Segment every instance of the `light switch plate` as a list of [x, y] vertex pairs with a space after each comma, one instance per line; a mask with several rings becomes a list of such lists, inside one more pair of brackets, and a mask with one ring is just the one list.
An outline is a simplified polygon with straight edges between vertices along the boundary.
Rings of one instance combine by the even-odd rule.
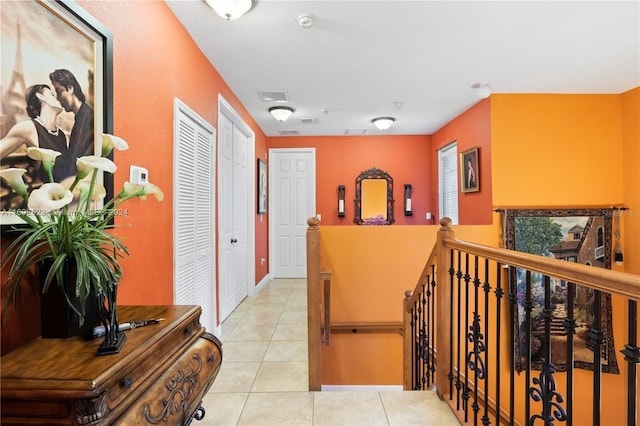
[[130, 166], [130, 177], [129, 181], [133, 184], [143, 186], [148, 183], [148, 170], [145, 168], [137, 166]]

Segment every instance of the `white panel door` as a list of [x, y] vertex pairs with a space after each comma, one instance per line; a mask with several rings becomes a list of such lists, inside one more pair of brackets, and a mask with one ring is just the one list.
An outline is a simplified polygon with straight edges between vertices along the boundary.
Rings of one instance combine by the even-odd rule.
[[231, 182], [233, 173], [233, 123], [225, 116], [220, 114], [218, 124], [219, 130], [218, 134], [219, 154], [219, 172], [220, 180], [218, 197], [219, 225], [220, 238], [219, 243], [219, 287], [220, 309], [220, 321], [224, 320], [235, 308], [233, 257], [232, 252], [233, 245], [231, 241], [233, 237], [233, 186]]
[[215, 275], [215, 251], [214, 246], [215, 236], [213, 198], [215, 179], [215, 129], [176, 99], [174, 110], [174, 279], [174, 304], [200, 305], [202, 309], [200, 321], [206, 329], [213, 332], [216, 328]]
[[270, 267], [271, 275], [275, 278], [306, 278], [306, 241], [307, 219], [315, 215], [315, 149], [278, 149], [270, 150], [269, 173], [269, 205], [274, 207], [269, 209], [271, 234], [270, 241]]
[[248, 154], [248, 139], [235, 125], [233, 128], [233, 159], [232, 200], [233, 208], [232, 219], [233, 223], [232, 244], [232, 258], [234, 279], [233, 282], [233, 296], [235, 305], [234, 309], [248, 294], [248, 232], [247, 228], [249, 215], [248, 216], [249, 209], [247, 195], [249, 189], [247, 176]]
[[219, 115], [219, 143], [220, 147], [219, 160], [220, 180], [218, 201], [220, 214], [219, 231], [221, 236], [219, 241], [220, 253], [219, 289], [220, 299], [220, 320], [223, 321], [240, 303], [248, 295], [249, 267], [249, 249], [251, 233], [248, 229], [250, 207], [248, 203], [249, 184], [248, 186], [249, 164], [253, 162], [249, 155], [249, 139], [227, 116]]

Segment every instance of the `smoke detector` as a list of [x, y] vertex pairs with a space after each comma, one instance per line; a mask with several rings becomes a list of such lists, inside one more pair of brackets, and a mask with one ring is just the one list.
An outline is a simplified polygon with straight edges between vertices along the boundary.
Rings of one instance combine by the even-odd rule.
[[302, 15], [297, 18], [297, 21], [300, 27], [304, 29], [309, 29], [313, 26], [315, 21], [313, 16], [309, 15]]

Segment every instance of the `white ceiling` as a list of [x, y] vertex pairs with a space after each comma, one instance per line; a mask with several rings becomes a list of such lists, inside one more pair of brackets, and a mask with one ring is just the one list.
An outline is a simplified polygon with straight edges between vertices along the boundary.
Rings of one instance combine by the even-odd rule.
[[[228, 21], [220, 17], [201, 0], [167, 0], [168, 4], [207, 57], [268, 137], [297, 131], [301, 135], [345, 135], [346, 129], [364, 129], [366, 135], [387, 134], [432, 134], [479, 100], [471, 85], [488, 80], [495, 93], [544, 93], [617, 94], [640, 85], [640, 1], [471, 1], [253, 0], [253, 8], [238, 20]], [[295, 112], [287, 122], [279, 123], [266, 110], [277, 103], [261, 101], [258, 91], [285, 91]], [[379, 132], [370, 121], [376, 116], [394, 116], [397, 122], [388, 130]], [[316, 24], [310, 29], [302, 29], [297, 22], [298, 15], [313, 15]], [[311, 124], [302, 123], [302, 118], [315, 118], [318, 122]], [[394, 102], [403, 103], [400, 109]]]

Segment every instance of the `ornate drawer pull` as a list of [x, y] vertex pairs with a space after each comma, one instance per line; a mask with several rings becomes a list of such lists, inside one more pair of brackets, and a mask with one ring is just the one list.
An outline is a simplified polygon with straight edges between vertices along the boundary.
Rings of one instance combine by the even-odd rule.
[[125, 389], [129, 389], [132, 386], [133, 380], [131, 377], [125, 377], [123, 381], [122, 380], [122, 385]]

